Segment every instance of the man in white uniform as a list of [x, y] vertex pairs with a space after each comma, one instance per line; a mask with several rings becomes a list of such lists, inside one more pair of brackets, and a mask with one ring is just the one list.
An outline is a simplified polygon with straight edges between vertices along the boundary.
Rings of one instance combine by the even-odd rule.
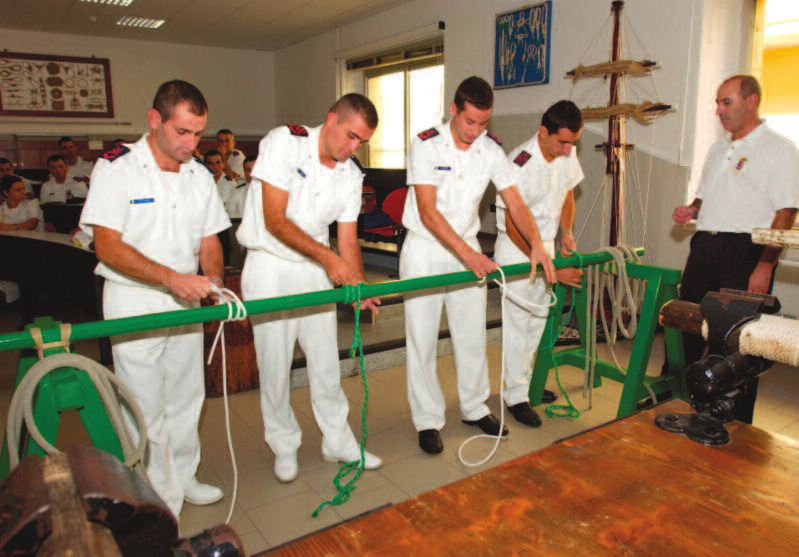
[[[751, 230], [758, 228], [789, 230], [793, 227], [799, 205], [799, 152], [791, 141], [773, 131], [759, 118], [758, 107], [762, 96], [760, 86], [754, 76], [736, 75], [725, 80], [717, 91], [716, 112], [724, 129], [729, 133], [714, 143], [707, 155], [695, 199], [690, 205], [677, 207], [672, 214], [675, 223], [682, 225], [696, 218], [696, 232], [691, 239], [691, 248], [681, 280], [679, 299], [699, 304], [706, 293], [724, 288], [760, 293], [770, 293], [782, 247], [757, 245], [751, 242]], [[686, 364], [690, 364], [701, 358], [706, 344], [704, 339], [695, 335], [683, 334]], [[745, 394], [747, 411], [736, 415], [737, 419], [751, 424], [757, 389], [757, 379], [750, 381]]]
[[88, 194], [88, 189], [86, 184], [75, 180], [69, 175], [67, 163], [64, 157], [60, 155], [51, 155], [47, 160], [48, 169], [51, 175], [50, 179], [42, 185], [40, 192], [40, 203], [65, 203], [72, 200], [79, 201], [84, 200]]
[[[508, 158], [513, 169], [514, 180], [526, 205], [531, 211], [548, 254], [554, 258], [554, 242], [560, 227], [562, 255], [569, 256], [576, 246], [572, 231], [575, 208], [573, 188], [583, 179], [583, 173], [574, 146], [581, 134], [583, 122], [580, 110], [573, 102], [564, 100], [550, 106], [544, 114], [537, 134], [511, 152]], [[529, 403], [528, 394], [532, 362], [547, 321], [549, 299], [546, 281], [538, 276], [532, 286], [526, 276], [508, 281], [507, 289], [517, 297], [539, 307], [532, 311], [515, 303], [512, 298], [508, 300], [502, 328], [505, 357], [505, 387], [502, 397], [516, 421], [531, 427], [540, 427], [541, 419]], [[512, 218], [508, 214], [501, 198], [497, 203], [497, 225], [499, 232], [495, 249], [495, 260], [501, 265], [525, 262], [530, 248], [519, 233]], [[555, 393], [545, 392], [544, 402], [554, 401]], [[564, 270], [558, 272], [558, 277], [563, 281]]]
[[[534, 265], [541, 261], [548, 279], [555, 281], [554, 267], [540, 239], [531, 214], [514, 185], [512, 172], [498, 139], [485, 131], [493, 108], [493, 93], [486, 80], [473, 76], [460, 83], [450, 108], [451, 121], [420, 133], [412, 142], [407, 164], [409, 191], [402, 222], [409, 231], [400, 256], [400, 276], [404, 279], [467, 270], [482, 278], [496, 270], [498, 265], [482, 254], [477, 238], [480, 225], [478, 207], [489, 181], [493, 181], [522, 234], [532, 247], [530, 257]], [[445, 425], [445, 402], [436, 373], [436, 349], [442, 306], [446, 307], [456, 361], [461, 416], [464, 423], [477, 426], [489, 435], [500, 434], [499, 422], [485, 404], [490, 392], [485, 350], [486, 291], [484, 285], [463, 285], [406, 294], [404, 302], [407, 346], [408, 394], [413, 420], [422, 450], [430, 454], [441, 453], [443, 447], [439, 431]]]
[[204, 161], [205, 165], [212, 174], [218, 190], [221, 199], [226, 209], [237, 183], [234, 179], [225, 174], [224, 169], [223, 155], [218, 150], [208, 150], [204, 156]]
[[229, 178], [234, 179], [240, 178], [244, 176], [243, 164], [245, 157], [243, 153], [235, 148], [235, 138], [233, 132], [228, 129], [222, 129], [217, 132], [216, 138], [217, 146], [216, 150], [221, 153], [223, 160], [223, 171]]
[[[242, 222], [237, 235], [240, 244], [249, 249], [242, 277], [242, 290], [245, 300], [330, 289], [332, 285], [357, 284], [364, 281], [363, 265], [357, 235], [357, 219], [360, 209], [363, 171], [352, 153], [372, 136], [379, 120], [374, 105], [363, 95], [349, 93], [332, 106], [323, 125], [315, 128], [293, 125], [273, 129], [261, 142]], [[301, 442], [302, 433], [290, 405], [290, 370], [295, 342], [299, 342], [306, 356], [313, 412], [323, 436], [322, 457], [329, 461], [360, 461], [359, 446], [347, 421], [348, 403], [340, 385], [335, 306], [326, 306], [267, 314], [251, 318], [260, 373], [261, 401], [265, 430], [265, 440], [275, 455], [275, 475], [282, 482], [294, 481], [298, 473], [297, 452]], [[328, 225], [337, 220], [337, 253], [329, 248]], [[365, 469], [376, 469], [383, 463], [378, 457], [365, 452]], [[361, 305], [373, 309], [379, 301], [367, 299]]]
[[[209, 171], [191, 157], [201, 137], [207, 121], [207, 104], [201, 92], [190, 83], [175, 80], [162, 84], [147, 115], [151, 131], [130, 147], [122, 145], [105, 154], [94, 171], [91, 190], [81, 217], [81, 229], [93, 236], [99, 263], [96, 272], [105, 277], [104, 314], [109, 319], [196, 307], [212, 291], [212, 282], [222, 286], [222, 253], [216, 234], [230, 226]], [[213, 503], [223, 497], [220, 488], [199, 483], [195, 476], [200, 459], [198, 424], [204, 396], [203, 335], [201, 324], [112, 337], [115, 372], [133, 392], [147, 420], [148, 452], [145, 465], [153, 487], [176, 516], [180, 513], [184, 501], [200, 505]], [[199, 265], [205, 276], [197, 275]]]
[[59, 139], [58, 145], [60, 150], [68, 165], [69, 176], [78, 182], [88, 185], [90, 180], [94, 165], [90, 162], [78, 156], [76, 143], [71, 138], [66, 136]]

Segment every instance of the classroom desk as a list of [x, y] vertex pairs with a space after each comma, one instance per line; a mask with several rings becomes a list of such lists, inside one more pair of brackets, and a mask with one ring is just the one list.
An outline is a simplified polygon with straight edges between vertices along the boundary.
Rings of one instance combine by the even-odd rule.
[[685, 402], [674, 401], [602, 426], [468, 478], [276, 548], [269, 555], [517, 555], [742, 555], [796, 555], [799, 538], [799, 444], [737, 421], [727, 425], [733, 441], [727, 446], [707, 447], [659, 429], [653, 423], [657, 414], [692, 411]]
[[[93, 251], [73, 245], [69, 236], [65, 234], [31, 231], [0, 232], [0, 251], [3, 263], [0, 267], [0, 279], [9, 280], [19, 284], [22, 303], [23, 324], [31, 323], [35, 314], [38, 295], [44, 294], [79, 304], [95, 314], [98, 320], [102, 320], [102, 291], [103, 279], [93, 273], [98, 261]], [[107, 339], [101, 339], [100, 346], [102, 363], [111, 363], [110, 346]]]

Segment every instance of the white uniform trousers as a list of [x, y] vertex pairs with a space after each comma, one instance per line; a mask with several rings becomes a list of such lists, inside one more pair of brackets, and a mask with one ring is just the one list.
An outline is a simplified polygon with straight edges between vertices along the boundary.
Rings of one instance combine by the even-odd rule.
[[[437, 346], [442, 307], [446, 307], [447, 317], [454, 350], [461, 415], [463, 419], [473, 421], [488, 415], [490, 411], [485, 403], [490, 393], [486, 355], [486, 286], [458, 285], [404, 294], [404, 303], [407, 352], [407, 386], [409, 403], [415, 428], [419, 431], [430, 429], [440, 430], [445, 424], [445, 402], [437, 375]], [[447, 249], [439, 243], [409, 233], [403, 247], [400, 260], [400, 274], [402, 279], [413, 278], [467, 270], [463, 264]], [[480, 250], [476, 237], [468, 242], [474, 249]]]
[[[335, 305], [327, 305], [251, 316], [261, 385], [261, 406], [265, 429], [265, 441], [276, 455], [295, 454], [301, 444], [302, 433], [290, 403], [290, 372], [295, 344], [298, 340], [306, 358], [312, 408], [317, 423], [323, 435], [323, 447], [329, 454], [357, 448], [357, 442], [347, 420], [349, 408], [346, 396], [342, 390], [337, 340], [337, 327]], [[302, 293], [328, 289], [332, 286], [323, 267], [317, 263], [290, 261], [260, 250], [249, 250], [242, 276], [242, 295], [248, 300]]]
[[[200, 445], [198, 425], [204, 398], [203, 331], [201, 323], [185, 326], [111, 337], [116, 374], [132, 391], [143, 412], [147, 425], [148, 449], [145, 462], [148, 475], [155, 491], [166, 503], [175, 516], [179, 516], [184, 500], [184, 486], [195, 476], [200, 460]], [[197, 307], [199, 303], [180, 300], [165, 292], [147, 288], [122, 285], [106, 280], [104, 290], [104, 317], [110, 319]], [[131, 430], [135, 430], [132, 418], [128, 414], [127, 419]]]
[[[519, 304], [508, 295], [505, 304], [502, 332], [505, 361], [505, 387], [502, 393], [502, 397], [506, 404], [510, 406], [529, 400], [528, 394], [533, 361], [546, 325], [549, 309], [542, 307], [531, 309]], [[547, 305], [551, 300], [547, 290], [547, 282], [540, 272], [533, 285], [530, 285], [529, 276], [519, 276], [507, 281], [507, 288], [513, 295], [527, 302], [541, 306]], [[495, 260], [501, 265], [529, 262], [529, 254], [525, 255], [513, 244], [507, 236], [500, 236], [496, 247]], [[554, 242], [545, 240], [544, 245], [550, 256], [554, 256]]]

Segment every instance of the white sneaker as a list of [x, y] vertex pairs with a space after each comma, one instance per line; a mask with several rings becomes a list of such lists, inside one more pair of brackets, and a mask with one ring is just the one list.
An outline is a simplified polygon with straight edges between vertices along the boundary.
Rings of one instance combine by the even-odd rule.
[[188, 503], [199, 506], [212, 504], [222, 499], [223, 493], [221, 489], [215, 486], [198, 482], [196, 478], [192, 478], [184, 488], [184, 498]]
[[[353, 449], [345, 449], [335, 453], [329, 453], [322, 449], [323, 460], [330, 462], [343, 462], [360, 461], [360, 448], [357, 447]], [[383, 464], [381, 459], [375, 455], [368, 452], [369, 451], [364, 451], [364, 457], [365, 459], [364, 468], [368, 470], [372, 470], [380, 468]]]
[[274, 472], [278, 480], [284, 483], [290, 482], [296, 479], [298, 474], [298, 465], [296, 453], [289, 453], [291, 454], [280, 455], [276, 455], [275, 459]]

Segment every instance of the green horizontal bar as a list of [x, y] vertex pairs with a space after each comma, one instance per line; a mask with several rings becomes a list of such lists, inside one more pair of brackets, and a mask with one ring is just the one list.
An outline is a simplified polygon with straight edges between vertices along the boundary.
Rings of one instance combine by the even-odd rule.
[[[72, 324], [70, 340], [76, 341], [159, 329], [226, 319], [228, 315], [227, 305], [210, 306], [85, 323]], [[253, 315], [354, 300], [355, 287], [346, 287], [243, 302], [249, 316]], [[375, 297], [474, 282], [477, 277], [470, 271], [457, 272], [402, 280], [360, 285], [361, 298]], [[556, 269], [581, 265], [586, 266], [612, 261], [612, 256], [603, 250], [552, 260]], [[34, 347], [35, 343], [28, 332], [16, 332], [0, 335], [0, 352]], [[520, 263], [500, 267], [507, 278], [530, 273], [530, 263]], [[57, 328], [42, 330], [43, 343], [60, 341], [60, 333]], [[487, 276], [488, 280], [501, 278], [498, 271]], [[643, 256], [644, 248], [635, 248], [638, 254]]]

